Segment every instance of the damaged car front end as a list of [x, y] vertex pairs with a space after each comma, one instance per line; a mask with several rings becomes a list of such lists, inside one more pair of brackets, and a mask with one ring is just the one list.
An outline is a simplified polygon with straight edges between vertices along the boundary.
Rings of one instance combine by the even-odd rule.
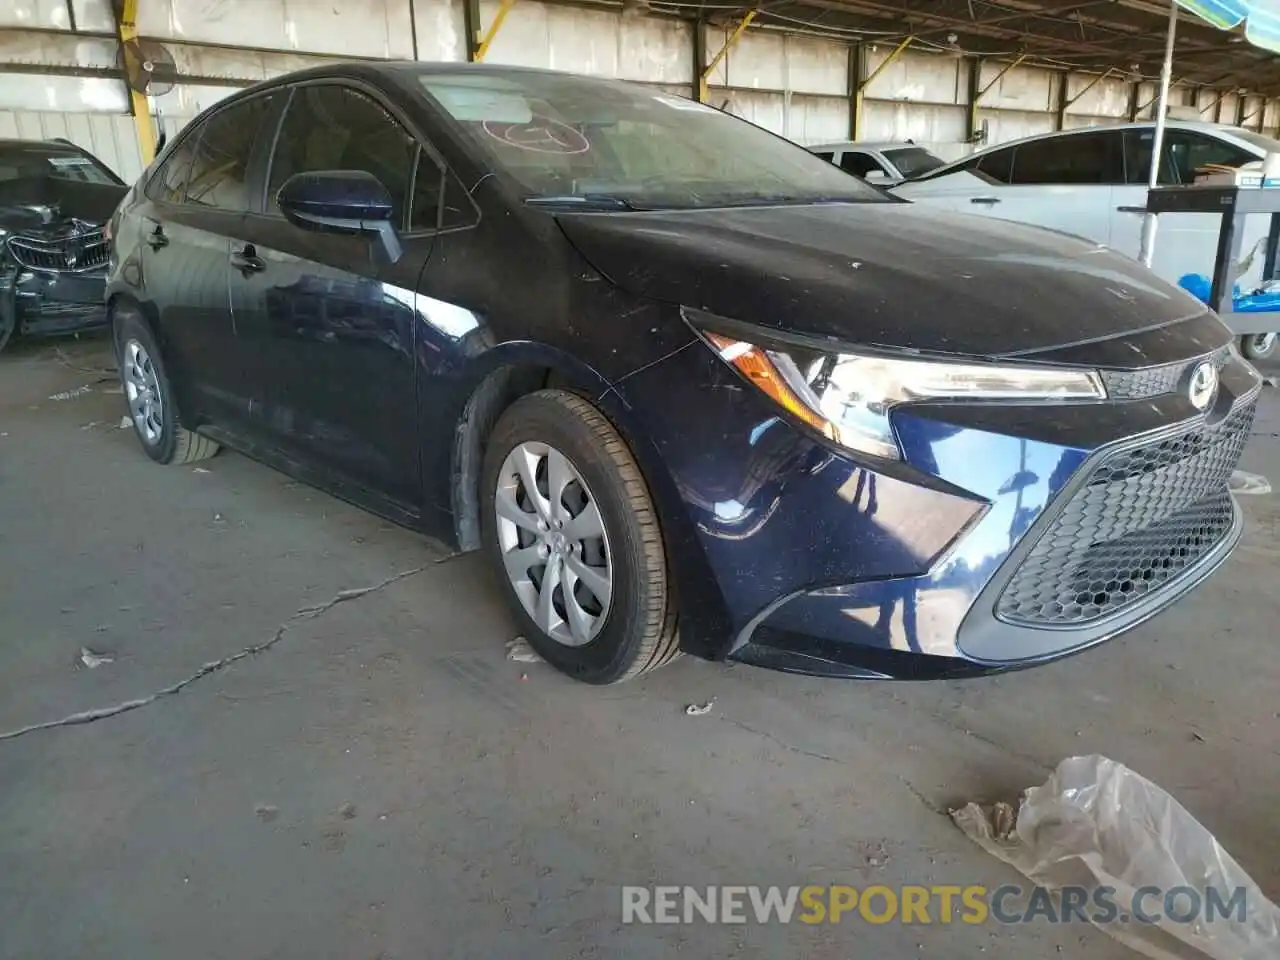
[[104, 291], [109, 249], [104, 226], [128, 188], [115, 175], [92, 156], [65, 142], [0, 141], [0, 349], [16, 335], [41, 336], [68, 334], [105, 325]]

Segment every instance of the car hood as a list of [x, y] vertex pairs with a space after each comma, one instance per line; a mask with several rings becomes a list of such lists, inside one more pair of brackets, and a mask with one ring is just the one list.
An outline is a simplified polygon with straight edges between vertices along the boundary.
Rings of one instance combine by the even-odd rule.
[[1069, 348], [1153, 330], [1206, 314], [1206, 308], [1191, 296], [1161, 280], [1133, 260], [1077, 238], [1045, 229], [895, 203], [825, 204], [675, 211], [559, 215], [562, 230], [587, 260], [615, 284], [635, 294], [689, 306], [740, 321], [857, 344], [973, 356], [1002, 357], [1064, 351]]
[[7, 231], [48, 238], [60, 236], [75, 222], [97, 226], [106, 222], [129, 189], [122, 185], [64, 181], [48, 178], [0, 181], [0, 227]]

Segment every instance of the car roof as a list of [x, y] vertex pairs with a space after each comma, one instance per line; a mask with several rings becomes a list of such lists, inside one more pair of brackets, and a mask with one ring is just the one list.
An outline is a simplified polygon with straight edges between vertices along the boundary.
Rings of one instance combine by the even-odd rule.
[[40, 140], [16, 138], [1, 138], [0, 143], [0, 150], [15, 148], [41, 147], [55, 149], [63, 149], [82, 150], [71, 141], [55, 139]]
[[907, 149], [916, 148], [925, 149], [918, 144], [907, 142], [878, 142], [856, 141], [839, 141], [823, 144], [810, 145], [806, 149], [811, 151], [824, 150], [855, 150], [878, 151], [889, 149]]
[[[976, 157], [1011, 147], [1033, 142], [1082, 134], [1088, 132], [1104, 132], [1131, 130], [1153, 130], [1156, 124], [1154, 120], [1120, 124], [1099, 124], [1031, 135], [985, 147], [950, 162], [926, 175], [929, 179], [941, 176]], [[1241, 143], [1250, 143], [1237, 134], [1242, 128], [1233, 125], [1203, 121], [1166, 119], [1165, 130], [1188, 130], [1232, 138]], [[1249, 150], [1257, 151], [1256, 145], [1249, 144]]]

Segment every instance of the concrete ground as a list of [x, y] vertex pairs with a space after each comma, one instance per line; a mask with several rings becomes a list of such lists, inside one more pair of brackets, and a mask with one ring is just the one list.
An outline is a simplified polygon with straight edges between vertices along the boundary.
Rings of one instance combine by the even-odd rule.
[[[1132, 955], [1091, 927], [958, 925], [623, 926], [621, 884], [1007, 883], [1021, 878], [968, 842], [944, 814], [963, 799], [1012, 797], [1070, 754], [1103, 752], [1167, 787], [1203, 821], [1273, 898], [1280, 892], [1280, 841], [1273, 806], [1279, 792], [1276, 497], [1246, 497], [1246, 540], [1226, 568], [1198, 593], [1149, 626], [1079, 658], [999, 679], [922, 685], [827, 682], [684, 660], [643, 681], [604, 690], [571, 683], [544, 666], [506, 660], [513, 627], [478, 557], [447, 558], [444, 549], [227, 452], [195, 469], [155, 467], [119, 423], [123, 409], [101, 340], [18, 345], [0, 363], [0, 733], [142, 699], [125, 713], [0, 739], [0, 957], [401, 958], [776, 957], [1118, 958]], [[1269, 389], [1244, 466], [1280, 480], [1280, 399]], [[91, 670], [77, 663], [82, 646], [115, 658]], [[269, 643], [164, 695], [204, 668]], [[684, 706], [715, 699], [709, 715], [688, 717]]]

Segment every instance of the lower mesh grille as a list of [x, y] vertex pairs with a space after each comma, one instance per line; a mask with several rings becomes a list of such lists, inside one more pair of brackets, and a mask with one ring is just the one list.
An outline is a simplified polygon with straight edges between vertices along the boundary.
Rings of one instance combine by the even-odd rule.
[[1228, 484], [1249, 435], [1255, 412], [1254, 402], [1241, 404], [1219, 424], [1197, 428], [1147, 445], [1117, 453], [1101, 461], [1033, 547], [1000, 596], [995, 613], [1005, 621], [1036, 626], [1075, 626], [1118, 613], [1196, 564], [1227, 536], [1234, 516]]

